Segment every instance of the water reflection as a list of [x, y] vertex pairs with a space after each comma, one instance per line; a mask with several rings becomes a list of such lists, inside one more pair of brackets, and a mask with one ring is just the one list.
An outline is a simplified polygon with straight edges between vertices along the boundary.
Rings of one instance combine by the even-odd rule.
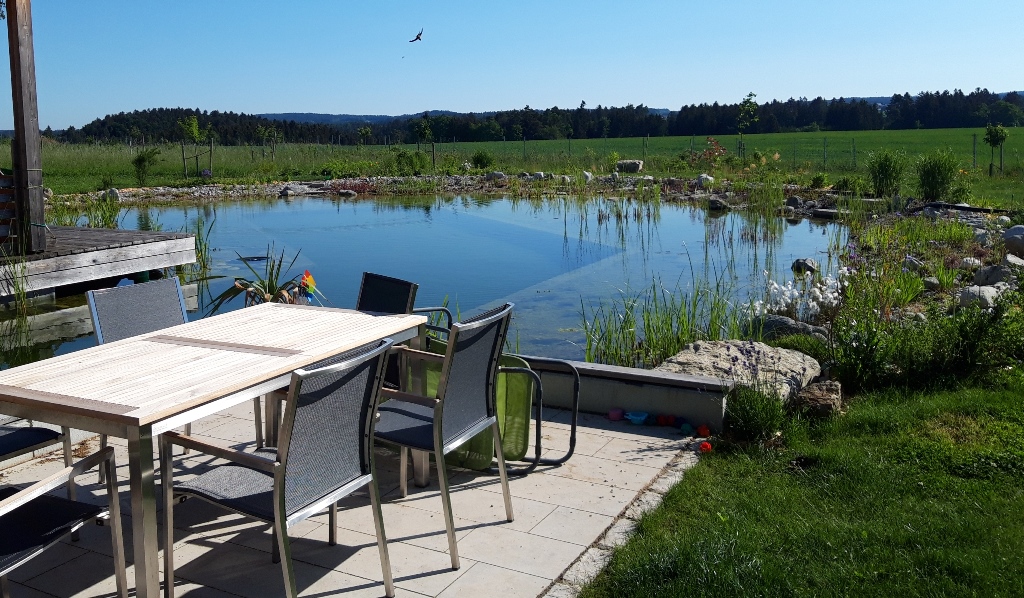
[[[628, 289], [648, 288], [655, 279], [669, 287], [692, 288], [695, 277], [728, 280], [739, 302], [763, 290], [765, 270], [779, 281], [785, 280], [791, 260], [807, 256], [828, 264], [828, 246], [842, 232], [836, 224], [803, 222], [795, 226], [778, 217], [742, 212], [711, 214], [691, 206], [665, 203], [649, 198], [553, 196], [506, 198], [466, 194], [446, 197], [429, 196], [362, 199], [296, 198], [221, 202], [199, 206], [158, 206], [123, 211], [117, 219], [122, 226], [153, 227], [199, 234], [201, 263], [175, 271], [187, 282], [200, 282], [200, 318], [212, 298], [232, 284], [233, 277], [250, 274], [236, 255], [261, 255], [271, 243], [290, 254], [301, 249], [291, 275], [307, 269], [315, 274], [318, 286], [337, 306], [354, 306], [362, 271], [372, 271], [419, 282], [418, 305], [437, 305], [444, 301], [464, 315], [510, 300], [518, 305], [511, 334], [521, 352], [572, 358], [582, 358], [584, 341], [580, 326], [581, 310]], [[39, 355], [92, 345], [90, 337], [73, 342], [51, 345]], [[5, 348], [4, 363], [20, 362], [30, 352], [8, 355]]]

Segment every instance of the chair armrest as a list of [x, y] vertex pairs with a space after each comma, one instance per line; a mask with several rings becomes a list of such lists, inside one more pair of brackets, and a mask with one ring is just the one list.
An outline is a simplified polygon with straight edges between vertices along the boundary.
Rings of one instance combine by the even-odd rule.
[[381, 395], [391, 400], [413, 403], [433, 408], [439, 403], [438, 399], [385, 388], [381, 388]]
[[171, 431], [162, 433], [164, 442], [199, 451], [215, 457], [221, 458], [249, 468], [273, 474], [277, 462], [256, 455], [228, 448], [221, 447], [187, 436]]
[[63, 485], [76, 476], [84, 473], [98, 464], [107, 460], [114, 461], [114, 447], [108, 447], [87, 457], [71, 467], [67, 467], [37, 482], [0, 502], [0, 516], [5, 515], [40, 496], [45, 495], [50, 491]]
[[428, 324], [428, 328], [429, 328], [443, 332], [450, 330], [454, 320], [452, 312], [447, 308], [442, 306], [440, 307], [434, 307], [414, 308], [411, 313], [442, 313], [445, 317], [447, 321], [446, 325], [443, 328], [435, 325]]
[[411, 359], [417, 359], [426, 361], [430, 361], [438, 363], [443, 363], [445, 355], [424, 351], [409, 348], [403, 345], [395, 345], [389, 350], [395, 353], [400, 353]]

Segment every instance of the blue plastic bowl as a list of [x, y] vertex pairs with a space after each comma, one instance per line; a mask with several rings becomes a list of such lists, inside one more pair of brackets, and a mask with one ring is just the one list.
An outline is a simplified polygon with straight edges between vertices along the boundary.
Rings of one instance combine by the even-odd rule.
[[635, 425], [643, 425], [649, 416], [648, 412], [636, 411], [631, 412], [624, 413], [625, 418]]

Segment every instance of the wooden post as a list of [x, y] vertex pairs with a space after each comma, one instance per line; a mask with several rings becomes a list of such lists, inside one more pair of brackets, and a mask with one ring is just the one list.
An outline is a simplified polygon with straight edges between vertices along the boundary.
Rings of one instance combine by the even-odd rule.
[[11, 148], [16, 203], [18, 210], [18, 232], [20, 244], [26, 253], [36, 253], [44, 251], [46, 246], [41, 158], [41, 146], [38, 113], [32, 25], [30, 0], [7, 0], [6, 4], [15, 136]]
[[1004, 164], [1004, 147], [1002, 143], [1001, 143], [999, 147], [1000, 151], [1000, 175], [1004, 174], [1003, 168]]
[[857, 168], [857, 164], [856, 145], [855, 138], [851, 139], [852, 146], [853, 164], [853, 168], [855, 169]]
[[977, 135], [976, 133], [972, 135], [973, 140], [972, 145], [973, 165], [973, 169], [977, 170]]
[[827, 168], [827, 137], [826, 137], [824, 138], [823, 139], [823, 170]]
[[214, 143], [212, 135], [210, 139], [209, 162], [209, 170], [212, 178], [213, 172], [213, 157]]
[[183, 163], [183, 175], [186, 180], [188, 178], [187, 169], [187, 163], [184, 139], [181, 142], [181, 151]]

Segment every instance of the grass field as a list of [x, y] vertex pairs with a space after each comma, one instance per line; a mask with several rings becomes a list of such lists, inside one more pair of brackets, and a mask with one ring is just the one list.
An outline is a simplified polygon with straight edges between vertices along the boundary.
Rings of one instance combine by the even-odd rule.
[[607, 570], [581, 594], [583, 598], [670, 597], [692, 595], [729, 598], [740, 596], [1014, 596], [1024, 595], [1024, 493], [1019, 482], [1024, 466], [1024, 412], [1020, 400], [1021, 386], [999, 391], [975, 389], [920, 395], [897, 390], [862, 397], [851, 405], [848, 414], [815, 427], [793, 424], [785, 448], [725, 447], [704, 458], [666, 496], [661, 506], [643, 518], [634, 537], [616, 553]]
[[[933, 130], [789, 133], [745, 136], [745, 159], [730, 159], [713, 174], [727, 178], [738, 176], [743, 167], [761, 155], [779, 158], [773, 164], [799, 181], [822, 171], [836, 177], [846, 174], [864, 174], [868, 153], [883, 148], [904, 149], [912, 158], [939, 148], [951, 148], [974, 177], [976, 198], [1002, 205], [1012, 205], [1024, 195], [1024, 135], [1012, 128], [1004, 149], [1004, 175], [998, 176], [998, 153], [996, 159], [997, 177], [986, 176], [991, 149], [982, 142], [983, 129], [943, 129]], [[486, 151], [496, 159], [491, 168], [511, 173], [540, 171], [571, 174], [586, 170], [599, 174], [611, 173], [615, 159], [646, 159], [645, 171], [656, 176], [695, 176], [699, 170], [679, 158], [692, 148], [699, 153], [707, 146], [704, 138], [665, 137], [648, 139], [638, 138], [460, 143], [439, 143], [419, 146], [427, 156], [425, 172], [462, 172], [462, 165], [478, 152]], [[262, 147], [217, 146], [214, 151], [213, 182], [248, 183], [323, 177], [325, 165], [358, 176], [404, 174], [396, 165], [395, 148], [296, 144], [279, 144], [275, 151]], [[131, 161], [138, 149], [122, 145], [68, 145], [48, 142], [43, 145], [44, 184], [59, 194], [92, 191], [111, 185], [120, 188], [138, 186]], [[196, 161], [189, 159], [190, 180], [184, 179], [180, 145], [164, 144], [146, 184], [180, 186], [195, 182]], [[730, 156], [736, 155], [739, 139], [735, 136], [717, 137]], [[205, 155], [199, 159], [199, 170], [209, 167]], [[974, 134], [977, 138], [977, 168], [974, 168]], [[400, 147], [414, 153], [416, 144]], [[189, 146], [186, 151], [190, 157], [195, 151]]]

